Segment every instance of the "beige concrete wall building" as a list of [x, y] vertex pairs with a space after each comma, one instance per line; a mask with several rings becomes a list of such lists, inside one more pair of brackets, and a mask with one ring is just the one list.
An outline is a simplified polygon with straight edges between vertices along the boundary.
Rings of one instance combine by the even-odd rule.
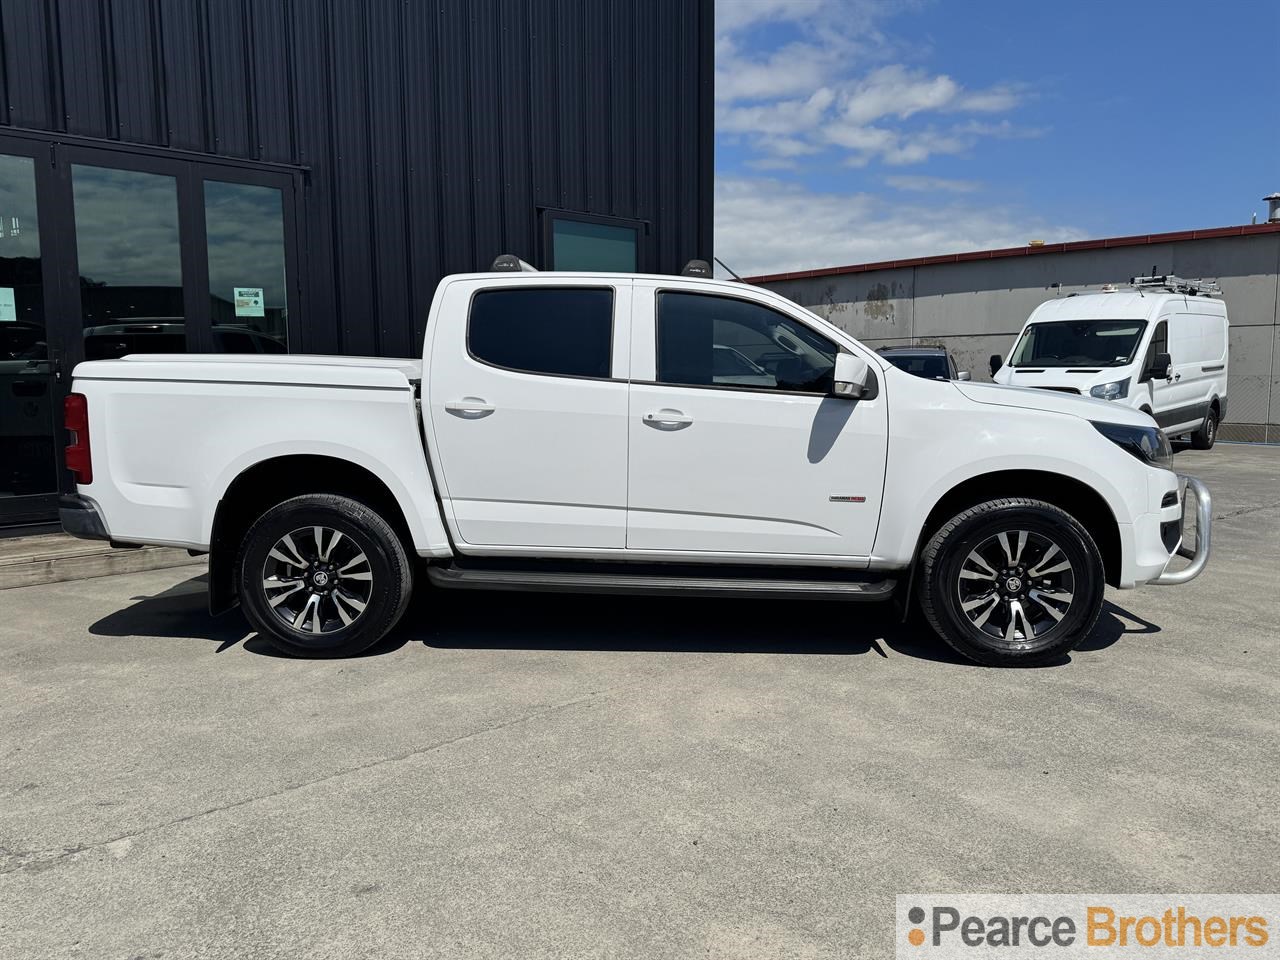
[[1031, 310], [1044, 300], [1097, 290], [1106, 283], [1123, 284], [1132, 276], [1155, 273], [1219, 280], [1230, 318], [1229, 405], [1220, 433], [1221, 439], [1280, 443], [1280, 222], [1213, 229], [1032, 246], [820, 269], [748, 278], [813, 310], [872, 347], [903, 344], [942, 345], [952, 353], [960, 370], [970, 370], [975, 380], [989, 380], [988, 357], [995, 353], [1005, 355]]

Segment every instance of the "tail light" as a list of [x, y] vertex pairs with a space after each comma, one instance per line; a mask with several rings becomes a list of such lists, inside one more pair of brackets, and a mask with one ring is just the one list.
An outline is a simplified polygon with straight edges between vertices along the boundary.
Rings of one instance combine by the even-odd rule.
[[83, 394], [71, 393], [64, 400], [64, 426], [70, 432], [72, 443], [65, 448], [65, 462], [67, 469], [73, 473], [77, 483], [87, 485], [92, 483], [93, 478], [87, 403], [87, 399]]

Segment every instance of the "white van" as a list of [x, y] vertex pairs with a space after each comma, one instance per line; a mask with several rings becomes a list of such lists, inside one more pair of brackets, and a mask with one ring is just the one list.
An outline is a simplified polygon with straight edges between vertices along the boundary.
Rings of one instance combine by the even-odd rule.
[[1131, 289], [1070, 296], [1048, 301], [1033, 310], [1006, 361], [994, 354], [990, 362], [996, 383], [1053, 390], [1121, 403], [1151, 414], [1169, 437], [1189, 434], [1196, 449], [1210, 449], [1227, 408], [1228, 352], [1228, 319], [1225, 304], [1214, 296], [1217, 284], [1169, 277], [1147, 277], [1131, 280]]

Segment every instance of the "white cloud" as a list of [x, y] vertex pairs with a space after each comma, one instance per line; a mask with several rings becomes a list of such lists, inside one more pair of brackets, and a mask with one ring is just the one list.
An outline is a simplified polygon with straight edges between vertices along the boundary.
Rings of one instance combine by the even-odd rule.
[[813, 192], [798, 184], [767, 177], [721, 177], [716, 188], [716, 255], [743, 276], [1019, 245], [1033, 238], [1059, 242], [1084, 238], [1084, 233], [1067, 225], [1054, 224], [1008, 209], [956, 199], [944, 204], [907, 205], [892, 203], [867, 193], [846, 194]]
[[884, 178], [884, 182], [889, 186], [899, 190], [914, 192], [947, 193], [963, 194], [977, 192], [983, 186], [977, 181], [922, 175], [892, 175]]
[[719, 47], [715, 83], [716, 101], [729, 103], [745, 100], [778, 98], [809, 92], [821, 86], [826, 72], [822, 50], [810, 44], [794, 43], [758, 59], [751, 59], [739, 55], [731, 42], [722, 41]]
[[757, 144], [767, 149], [770, 144], [776, 143], [778, 138], [811, 133], [820, 125], [834, 99], [834, 93], [826, 88], [820, 88], [805, 100], [782, 100], [736, 107], [721, 107], [717, 114], [717, 131], [723, 133], [745, 133], [757, 135]]
[[954, 104], [961, 91], [960, 86], [947, 75], [931, 75], [919, 70], [910, 70], [901, 65], [895, 64], [876, 69], [853, 85], [842, 98], [841, 113], [843, 119], [854, 125], [867, 124], [890, 115], [903, 119], [925, 110], [939, 110]]
[[918, 55], [918, 50], [903, 48], [880, 30], [888, 16], [918, 4], [908, 0], [721, 0], [717, 3], [716, 88], [718, 133], [741, 135], [749, 151], [757, 154], [750, 166], [825, 152], [854, 167], [876, 162], [902, 166], [969, 150], [983, 138], [1014, 135], [998, 125], [986, 128], [956, 119], [963, 114], [999, 114], [1013, 109], [1027, 97], [1025, 89], [1012, 83], [971, 90], [954, 77], [897, 61]]
[[801, 19], [814, 16], [826, 5], [825, 0], [718, 0], [715, 13], [717, 33], [729, 33], [763, 22]]
[[[1013, 207], [979, 201], [980, 182], [946, 177], [939, 160], [978, 149], [984, 143], [1043, 134], [1008, 116], [1034, 93], [1016, 81], [976, 87], [960, 76], [929, 68], [921, 44], [898, 42], [888, 31], [890, 18], [922, 4], [916, 0], [718, 0], [716, 51], [717, 132], [723, 156], [737, 173], [719, 175], [716, 190], [716, 254], [742, 275], [775, 272], [1024, 244], [1033, 237], [1059, 242], [1084, 236], [1066, 224], [1048, 222]], [[830, 182], [851, 184], [843, 193], [838, 185], [819, 191], [805, 185], [805, 178]], [[908, 172], [911, 166], [933, 161], [926, 174]], [[867, 189], [883, 190], [888, 200]]]

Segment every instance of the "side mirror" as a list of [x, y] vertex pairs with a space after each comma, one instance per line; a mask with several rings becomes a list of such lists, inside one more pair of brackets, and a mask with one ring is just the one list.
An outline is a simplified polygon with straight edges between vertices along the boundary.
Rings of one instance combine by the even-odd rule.
[[836, 355], [832, 396], [853, 400], [862, 399], [867, 395], [872, 372], [866, 361], [854, 354], [841, 352]]
[[989, 357], [989, 366], [991, 375], [994, 376], [999, 369], [1003, 366], [1003, 359], [1001, 355], [994, 354]]
[[960, 371], [957, 375], [957, 381], [971, 381], [971, 376], [970, 372], [966, 371]]
[[1172, 359], [1169, 353], [1157, 353], [1150, 366], [1144, 373], [1143, 380], [1162, 379], [1170, 379], [1172, 375]]

